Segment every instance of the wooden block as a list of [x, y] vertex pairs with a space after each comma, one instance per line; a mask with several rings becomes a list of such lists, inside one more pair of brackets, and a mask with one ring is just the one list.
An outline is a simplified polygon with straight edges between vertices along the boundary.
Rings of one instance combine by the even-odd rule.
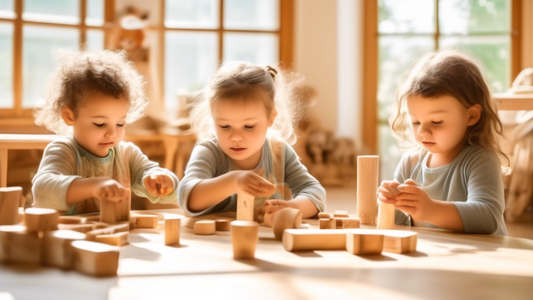
[[55, 231], [50, 231], [44, 232], [42, 242], [42, 263], [45, 265], [65, 269], [71, 269], [73, 266], [73, 251], [71, 246], [71, 242], [77, 240], [85, 240], [86, 234], [70, 230], [57, 230]]
[[302, 212], [296, 208], [289, 208], [284, 208], [276, 212], [274, 219], [272, 228], [273, 228], [274, 235], [276, 239], [281, 241], [283, 236], [284, 229], [295, 229], [300, 228], [302, 221]]
[[334, 215], [332, 216], [335, 218], [349, 218], [349, 215], [347, 211], [335, 211]]
[[45, 231], [50, 231], [57, 230], [58, 228], [59, 212], [53, 209], [41, 208], [29, 208], [25, 210], [24, 217], [24, 222], [26, 227], [28, 231], [32, 232]]
[[376, 193], [378, 187], [379, 171], [379, 156], [357, 156], [357, 215], [362, 224], [367, 225], [376, 225], [376, 221], [378, 212], [378, 207]]
[[131, 222], [133, 228], [157, 228], [158, 226], [159, 219], [157, 215], [143, 214], [131, 214], [130, 219], [130, 224]]
[[231, 223], [231, 240], [233, 251], [233, 255], [234, 259], [251, 259], [255, 258], [255, 252], [258, 241], [258, 234], [259, 226], [257, 222], [251, 221], [247, 221], [237, 220], [232, 222]]
[[305, 230], [297, 229], [288, 229], [284, 231], [282, 242], [286, 251], [303, 251], [326, 250], [342, 250], [346, 249], [346, 238], [347, 230], [341, 229], [330, 230], [310, 229]]
[[395, 215], [395, 208], [393, 204], [384, 203], [378, 200], [379, 204], [378, 217], [377, 228], [380, 229], [393, 229], [394, 227]]
[[18, 224], [19, 219], [18, 210], [21, 196], [22, 196], [22, 187], [2, 187], [0, 190], [0, 225], [14, 225]]
[[215, 219], [216, 231], [230, 231], [230, 221], [225, 219], [217, 219], [216, 221]]
[[318, 213], [318, 218], [321, 219], [330, 219], [334, 216], [332, 214], [325, 212], [322, 212]]
[[354, 229], [356, 230], [351, 230], [347, 233], [346, 242], [346, 250], [351, 253], [357, 255], [375, 255], [379, 254], [383, 251], [384, 239], [384, 235], [379, 231], [375, 230], [363, 229]]
[[82, 223], [99, 222], [101, 218], [99, 213], [95, 214], [90, 214], [82, 215], [78, 215], [81, 219], [82, 217]]
[[112, 234], [98, 235], [95, 237], [95, 241], [98, 242], [103, 243], [114, 246], [118, 246], [118, 247], [129, 244], [129, 232], [123, 231], [125, 232], [119, 232]]
[[398, 253], [400, 254], [405, 253], [416, 252], [417, 244], [417, 239], [418, 233], [412, 231], [392, 230], [383, 230], [384, 238], [384, 242], [383, 251], [387, 252]]
[[115, 276], [118, 268], [119, 252], [119, 248], [117, 247], [101, 243], [86, 241], [74, 241], [72, 242], [74, 261], [74, 268], [78, 271], [82, 273], [94, 276]]
[[215, 221], [211, 220], [204, 220], [200, 221], [197, 221], [194, 225], [194, 234], [199, 235], [211, 235], [215, 233], [216, 228]]
[[58, 224], [79, 224], [83, 223], [84, 219], [83, 217], [77, 216], [59, 216]]
[[165, 219], [165, 245], [169, 246], [172, 245], [179, 245], [180, 243], [180, 239], [181, 219], [179, 218], [168, 218], [170, 219]]
[[59, 231], [60, 230], [69, 230], [76, 231], [82, 233], [86, 233], [95, 229], [93, 224], [58, 224]]
[[336, 220], [334, 219], [325, 218], [321, 218], [320, 220], [319, 218], [319, 228], [322, 229], [336, 229]]
[[102, 199], [100, 202], [100, 221], [106, 223], [116, 223], [124, 221], [129, 221], [131, 208], [131, 193], [129, 193], [127, 197], [120, 202], [117, 202], [105, 200]]
[[20, 263], [39, 264], [41, 260], [41, 240], [39, 237], [38, 232], [29, 232], [24, 226], [18, 225], [5, 225], [0, 227], [0, 262], [9, 263]]
[[119, 232], [125, 232], [129, 231], [129, 222], [125, 222], [125, 223], [115, 225], [100, 229], [93, 230], [86, 233], [87, 237], [85, 238], [89, 241], [95, 241], [97, 235], [101, 235], [112, 234]]
[[340, 227], [343, 229], [348, 229], [359, 228], [360, 226], [360, 220], [359, 220], [355, 218], [339, 218], [335, 220], [341, 221], [340, 222]]
[[252, 221], [254, 220], [254, 203], [255, 197], [244, 192], [239, 192], [238, 194], [237, 205], [237, 220]]

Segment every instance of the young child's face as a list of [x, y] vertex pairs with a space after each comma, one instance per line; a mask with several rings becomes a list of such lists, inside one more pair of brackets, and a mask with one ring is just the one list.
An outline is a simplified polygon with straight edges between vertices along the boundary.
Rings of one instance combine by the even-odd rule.
[[97, 156], [104, 157], [108, 155], [109, 149], [113, 147], [122, 140], [125, 132], [125, 121], [128, 110], [128, 103], [126, 99], [122, 97], [116, 99], [111, 96], [100, 93], [91, 93], [86, 95], [83, 104], [78, 109], [78, 113], [77, 118], [69, 119], [64, 115], [65, 122], [69, 125], [73, 127], [74, 138], [80, 146]]
[[221, 100], [212, 107], [212, 112], [216, 130], [219, 145], [223, 152], [236, 162], [241, 169], [249, 170], [255, 168], [259, 162], [262, 154], [262, 148], [266, 137], [267, 129], [273, 124], [273, 117], [267, 117], [267, 113], [263, 104], [258, 101], [242, 101], [236, 102]]
[[418, 95], [408, 97], [407, 104], [408, 113], [413, 136], [417, 143], [432, 154], [439, 154], [444, 156], [458, 154], [464, 147], [464, 140], [465, 134], [469, 126], [473, 125], [469, 109], [465, 108], [458, 100], [451, 96], [446, 95], [434, 98], [425, 98]]

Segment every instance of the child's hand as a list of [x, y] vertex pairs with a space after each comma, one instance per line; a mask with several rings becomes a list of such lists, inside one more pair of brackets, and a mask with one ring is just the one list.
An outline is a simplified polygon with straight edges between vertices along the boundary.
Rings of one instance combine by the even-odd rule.
[[381, 185], [378, 189], [378, 190], [379, 195], [378, 196], [379, 200], [385, 203], [394, 204], [395, 198], [399, 193], [398, 189], [397, 189], [400, 184], [398, 182], [394, 181], [383, 181]]
[[153, 174], [149, 176], [146, 176], [143, 180], [144, 185], [148, 194], [152, 196], [152, 197], [156, 197], [165, 196], [173, 192], [174, 183], [170, 176], [163, 174]]
[[261, 210], [261, 213], [264, 213], [264, 224], [267, 226], [272, 227], [275, 215], [278, 211], [284, 208], [291, 207], [288, 203], [287, 201], [283, 200], [272, 199], [270, 200], [266, 200], [264, 204], [264, 206]]
[[118, 202], [121, 202], [122, 200], [127, 198], [128, 194], [128, 190], [123, 187], [120, 183], [113, 179], [108, 179], [97, 183], [93, 188], [93, 193], [94, 197], [103, 200]]
[[267, 197], [272, 195], [277, 191], [274, 185], [259, 175], [263, 173], [261, 169], [258, 174], [252, 171], [238, 171], [237, 179], [237, 188], [255, 197]]
[[420, 221], [424, 221], [433, 213], [435, 200], [431, 199], [425, 190], [423, 190], [413, 179], [407, 179], [405, 183], [398, 186], [398, 191], [401, 193], [395, 197], [395, 207], [404, 212], [411, 215], [414, 220]]

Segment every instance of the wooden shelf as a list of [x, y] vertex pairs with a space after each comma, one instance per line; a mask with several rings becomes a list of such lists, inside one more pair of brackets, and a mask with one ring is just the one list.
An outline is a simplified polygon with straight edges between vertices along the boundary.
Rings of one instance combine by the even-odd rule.
[[533, 110], [533, 94], [520, 94], [498, 93], [494, 93], [493, 97], [499, 105], [499, 110]]

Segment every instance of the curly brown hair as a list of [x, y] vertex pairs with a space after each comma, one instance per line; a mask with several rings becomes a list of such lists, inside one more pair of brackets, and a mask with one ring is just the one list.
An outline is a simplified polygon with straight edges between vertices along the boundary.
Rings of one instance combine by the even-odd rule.
[[144, 114], [144, 109], [148, 103], [144, 91], [144, 79], [136, 70], [132, 62], [128, 61], [126, 51], [117, 52], [105, 50], [95, 51], [77, 51], [69, 49], [59, 49], [54, 51], [54, 55], [59, 64], [56, 70], [49, 75], [45, 90], [45, 100], [44, 105], [34, 110], [35, 123], [40, 126], [44, 126], [48, 129], [58, 134], [66, 134], [68, 127], [62, 119], [61, 112], [64, 107], [71, 109], [76, 117], [79, 109], [88, 93], [99, 92], [117, 99], [122, 96], [128, 101], [129, 107], [126, 122], [130, 123], [140, 118]]

